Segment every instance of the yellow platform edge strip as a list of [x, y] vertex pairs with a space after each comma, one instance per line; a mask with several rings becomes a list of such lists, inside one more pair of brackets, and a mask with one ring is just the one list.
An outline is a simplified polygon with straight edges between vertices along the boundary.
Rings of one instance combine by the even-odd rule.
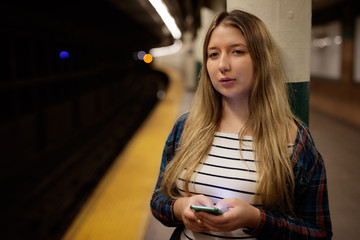
[[149, 205], [151, 196], [157, 177], [160, 165], [162, 151], [166, 138], [170, 132], [172, 127], [178, 116], [183, 92], [183, 88], [178, 74], [170, 69], [156, 67], [168, 75], [170, 81], [168, 90], [165, 98], [158, 103], [147, 119], [114, 162], [104, 177], [100, 182], [64, 236], [62, 240], [103, 240], [122, 239], [129, 240], [134, 239], [139, 240], [144, 238], [150, 215], [151, 214]]

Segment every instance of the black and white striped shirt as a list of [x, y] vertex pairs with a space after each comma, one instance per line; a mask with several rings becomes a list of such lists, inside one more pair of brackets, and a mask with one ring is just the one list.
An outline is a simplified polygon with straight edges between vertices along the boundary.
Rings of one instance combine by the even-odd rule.
[[[241, 149], [239, 149], [239, 139], [237, 134], [222, 133], [216, 132], [213, 143], [207, 158], [202, 164], [197, 172], [193, 174], [192, 182], [189, 185], [189, 189], [192, 194], [202, 194], [212, 199], [215, 205], [221, 199], [234, 197], [245, 201], [252, 204], [254, 199], [256, 189], [257, 179], [256, 167], [252, 145], [252, 137], [246, 135], [242, 142]], [[256, 239], [251, 236], [244, 233], [242, 228], [232, 232], [221, 233], [217, 232], [201, 233], [197, 233], [184, 229], [181, 238], [182, 240], [195, 239], [207, 239]], [[185, 196], [183, 186], [183, 180], [180, 176], [177, 186], [179, 191]]]

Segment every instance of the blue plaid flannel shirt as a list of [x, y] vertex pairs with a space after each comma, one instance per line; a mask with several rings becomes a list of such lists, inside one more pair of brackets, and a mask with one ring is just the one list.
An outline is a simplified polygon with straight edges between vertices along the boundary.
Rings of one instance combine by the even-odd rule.
[[[294, 176], [295, 176], [294, 209], [296, 215], [296, 219], [286, 217], [276, 212], [269, 211], [265, 209], [260, 209], [261, 215], [261, 219], [260, 223], [256, 229], [248, 229], [247, 233], [252, 235], [258, 239], [289, 239], [293, 240], [302, 239], [331, 239], [332, 235], [332, 231], [328, 199], [326, 173], [323, 158], [317, 150], [313, 140], [307, 128], [304, 124], [297, 122], [298, 132], [292, 156]], [[164, 195], [160, 189], [161, 182], [167, 165], [172, 159], [180, 143], [180, 139], [181, 135], [187, 115], [183, 114], [175, 124], [167, 140], [164, 148], [158, 180], [151, 201], [151, 209], [154, 216], [166, 226], [173, 227], [177, 227], [170, 240], [179, 239], [183, 226], [182, 222], [175, 218], [173, 208], [175, 200]]]

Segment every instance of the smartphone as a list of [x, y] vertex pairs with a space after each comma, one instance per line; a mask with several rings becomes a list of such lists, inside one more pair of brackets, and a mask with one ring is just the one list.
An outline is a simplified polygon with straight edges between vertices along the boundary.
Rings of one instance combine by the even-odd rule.
[[230, 209], [226, 208], [220, 209], [215, 207], [211, 207], [196, 205], [191, 205], [190, 208], [196, 211], [204, 211], [212, 214], [219, 215], [220, 215], [229, 210]]

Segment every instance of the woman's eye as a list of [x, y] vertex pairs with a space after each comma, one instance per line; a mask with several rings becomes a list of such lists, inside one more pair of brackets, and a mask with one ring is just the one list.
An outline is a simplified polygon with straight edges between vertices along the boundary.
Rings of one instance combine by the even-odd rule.
[[238, 55], [243, 54], [244, 54], [244, 51], [240, 50], [235, 50], [234, 53]]
[[209, 53], [209, 57], [212, 58], [217, 56], [218, 54], [215, 52], [211, 53]]

